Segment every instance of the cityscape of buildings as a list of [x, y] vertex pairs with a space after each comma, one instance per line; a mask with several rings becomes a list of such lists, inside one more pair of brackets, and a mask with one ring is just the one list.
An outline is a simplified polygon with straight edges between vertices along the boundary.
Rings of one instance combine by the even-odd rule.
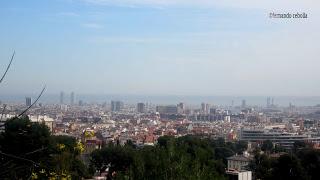
[[[185, 102], [178, 102], [175, 104], [157, 104], [142, 102], [138, 102], [134, 104], [119, 100], [112, 100], [111, 102], [97, 103], [88, 103], [82, 100], [76, 101], [76, 96], [73, 91], [68, 98], [63, 91], [60, 92], [59, 103], [38, 103], [32, 106], [34, 102], [31, 97], [25, 97], [25, 103], [9, 103], [1, 102], [0, 107], [2, 125], [8, 119], [16, 116], [26, 108], [31, 107], [27, 113], [31, 122], [44, 123], [53, 135], [64, 135], [74, 137], [83, 143], [85, 147], [84, 155], [88, 155], [93, 151], [111, 143], [120, 145], [124, 145], [129, 142], [134, 144], [138, 147], [147, 145], [151, 146], [156, 145], [159, 137], [167, 135], [177, 137], [189, 135], [216, 139], [221, 138], [228, 142], [243, 141], [247, 142], [249, 151], [261, 146], [267, 140], [272, 142], [273, 146], [278, 146], [289, 151], [293, 149], [296, 142], [302, 142], [310, 144], [316, 149], [320, 149], [320, 105], [308, 106], [294, 106], [290, 102], [288, 106], [279, 106], [274, 104], [274, 98], [267, 97], [265, 106], [249, 105], [244, 98], [238, 106], [232, 104], [229, 106], [224, 106], [210, 102], [206, 102], [196, 105], [191, 105]], [[252, 172], [245, 169], [252, 158], [247, 153], [240, 156], [236, 155], [227, 159], [228, 163], [226, 173], [230, 178], [235, 177], [245, 179], [252, 179]], [[3, 127], [0, 131], [4, 131]]]
[[[51, 130], [53, 134], [69, 135], [83, 140], [84, 133], [88, 131], [92, 132], [95, 136], [89, 138], [90, 146], [93, 144], [98, 145], [102, 143], [117, 143], [124, 144], [128, 141], [131, 141], [137, 145], [142, 146], [146, 144], [153, 145], [157, 142], [158, 137], [166, 135], [170, 135], [178, 137], [191, 134], [205, 137], [218, 138], [223, 138], [228, 141], [241, 140], [249, 141], [252, 146], [257, 146], [266, 140], [270, 140], [274, 143], [288, 149], [292, 148], [295, 141], [301, 141], [313, 143], [316, 148], [319, 144], [320, 140], [320, 105], [297, 107], [291, 104], [286, 107], [281, 107], [274, 104], [274, 99], [270, 97], [266, 97], [266, 106], [252, 106], [248, 105], [245, 99], [241, 101], [241, 106], [221, 106], [217, 104], [204, 102], [196, 106], [191, 106], [183, 102], [179, 102], [175, 105], [169, 104], [156, 104], [140, 102], [133, 104], [128, 104], [124, 101], [114, 100], [109, 103], [87, 103], [81, 100], [76, 103], [76, 96], [74, 92], [70, 92], [70, 97], [65, 96], [65, 92], [60, 92], [59, 104], [48, 104], [38, 103], [28, 111], [28, 115], [33, 122], [45, 122]], [[6, 104], [2, 101], [1, 108], [2, 115], [1, 119], [2, 123], [8, 118], [16, 116], [25, 108], [32, 105], [32, 98], [26, 97], [26, 104], [12, 103]]]
[[[320, 97], [318, 48], [315, 44], [319, 39], [319, 3], [308, 1], [252, 1], [236, 2], [232, 1], [160, 0], [80, 0], [40, 1], [31, 0], [27, 1], [0, 1], [2, 23], [0, 34], [2, 44], [0, 56], [0, 91], [0, 179], [106, 179], [194, 179], [236, 179], [240, 180], [265, 179], [319, 179], [320, 161]], [[42, 91], [37, 97], [33, 93], [43, 86]]]

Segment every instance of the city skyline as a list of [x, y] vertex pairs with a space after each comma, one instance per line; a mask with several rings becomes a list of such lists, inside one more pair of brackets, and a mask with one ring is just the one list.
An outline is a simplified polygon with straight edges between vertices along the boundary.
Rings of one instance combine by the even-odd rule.
[[320, 1], [310, 0], [240, 0], [56, 0], [9, 0], [0, 3], [0, 179], [99, 179], [103, 180], [124, 179], [168, 180], [175, 179], [221, 179], [225, 180], [280, 179], [319, 180], [320, 160], [320, 65], [318, 43], [320, 38]]
[[[13, 51], [16, 50], [16, 56], [0, 90], [0, 94], [17, 93], [36, 93], [45, 83], [47, 87], [46, 94], [58, 93], [63, 86], [66, 92], [74, 91], [82, 94], [186, 95], [221, 96], [319, 96], [320, 88], [318, 81], [320, 80], [318, 54], [317, 47], [312, 43], [320, 40], [320, 36], [317, 32], [320, 28], [319, 3], [308, 1], [263, 1], [258, 3], [248, 0], [238, 3], [209, 1], [205, 0], [199, 1], [140, 1], [130, 0], [120, 1], [98, 0], [58, 0], [42, 2], [34, 0], [23, 2], [14, 0], [9, 2], [1, 1], [1, 22], [0, 37], [2, 41], [0, 51], [0, 66], [2, 72], [9, 61]], [[293, 20], [270, 19], [268, 14], [272, 12], [279, 13], [307, 13], [309, 18]]]
[[[320, 100], [320, 96], [194, 96], [172, 95], [148, 95], [104, 94], [79, 94], [76, 92], [74, 92], [74, 105], [77, 105], [81, 100], [81, 103], [98, 104], [108, 103], [110, 101], [121, 101], [126, 104], [135, 104], [141, 102], [147, 103], [151, 103], [155, 105], [174, 105], [178, 103], [182, 102], [188, 105], [195, 106], [200, 106], [201, 103], [205, 102], [213, 105], [222, 106], [241, 106], [244, 99], [248, 106], [271, 107], [273, 106], [288, 107], [290, 104], [298, 107], [303, 106], [310, 106], [310, 107], [319, 105]], [[64, 104], [71, 105], [71, 92], [68, 92], [62, 91], [68, 95], [63, 98], [63, 103], [61, 103], [61, 93], [45, 94], [40, 98], [39, 103], [52, 104]], [[34, 98], [38, 95], [35, 93], [28, 94], [25, 93], [21, 94], [0, 94], [0, 98], [2, 103], [22, 103], [25, 101], [25, 97], [30, 97]], [[268, 98], [269, 100], [269, 106], [268, 103]]]

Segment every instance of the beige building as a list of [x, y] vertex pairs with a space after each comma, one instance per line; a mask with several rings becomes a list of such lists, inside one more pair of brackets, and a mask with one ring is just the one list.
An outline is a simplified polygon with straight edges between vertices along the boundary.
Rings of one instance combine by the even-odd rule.
[[251, 160], [250, 158], [242, 155], [237, 155], [227, 158], [228, 162], [228, 167], [226, 171], [227, 176], [228, 174], [229, 179], [242, 180], [252, 180], [252, 172], [247, 170], [246, 170]]
[[38, 115], [34, 116], [29, 115], [29, 118], [31, 122], [33, 122], [44, 123], [50, 130], [51, 133], [53, 130], [54, 119], [47, 116], [42, 116]]
[[232, 170], [236, 170], [238, 171], [247, 169], [244, 167], [248, 166], [251, 159], [248, 157], [246, 157], [242, 155], [240, 156], [241, 155], [237, 155], [227, 158], [228, 162], [228, 169]]

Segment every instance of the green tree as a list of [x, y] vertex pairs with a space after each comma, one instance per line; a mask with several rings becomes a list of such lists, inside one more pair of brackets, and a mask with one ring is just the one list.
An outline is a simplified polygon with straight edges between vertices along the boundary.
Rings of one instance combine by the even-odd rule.
[[234, 151], [238, 154], [242, 154], [246, 149], [247, 151], [248, 146], [248, 142], [246, 141], [237, 141], [235, 144], [235, 148]]
[[77, 147], [77, 143], [74, 138], [65, 136], [52, 136], [49, 130], [45, 124], [31, 122], [27, 116], [19, 118], [13, 118], [5, 122], [5, 129], [0, 136], [0, 160], [1, 166], [0, 179], [28, 179], [34, 177], [41, 179], [47, 179], [51, 177], [60, 178], [73, 178], [77, 179], [88, 176], [86, 168], [79, 157], [79, 151]]
[[249, 170], [250, 168], [253, 172], [256, 179], [261, 179], [265, 180], [272, 179], [272, 170], [273, 160], [268, 157], [268, 156], [264, 154], [260, 154], [259, 152], [255, 154], [254, 158], [249, 164]]
[[320, 173], [319, 175], [320, 169], [320, 150], [306, 149], [301, 151], [298, 154], [299, 159], [301, 160], [301, 164], [309, 178], [309, 179], [313, 180], [317, 180], [320, 179]]
[[108, 168], [110, 177], [112, 173], [120, 173], [124, 174], [128, 173], [131, 163], [132, 165], [133, 157], [131, 147], [127, 146], [123, 147], [119, 146], [109, 146], [111, 147], [106, 147], [100, 150], [98, 150], [94, 151], [91, 155], [91, 162], [96, 169], [101, 173], [107, 169]]
[[5, 131], [1, 134], [0, 145], [1, 159], [0, 157], [2, 171], [0, 177], [0, 179], [10, 179], [12, 178], [17, 179], [21, 178], [26, 179], [30, 177], [31, 173], [34, 169], [39, 168], [47, 159], [48, 148], [50, 145], [50, 133], [48, 128], [43, 124], [35, 123], [31, 123], [27, 116], [20, 118], [14, 118], [9, 120], [5, 122]]
[[264, 141], [263, 142], [263, 143], [261, 147], [261, 150], [263, 151], [270, 152], [268, 153], [272, 152], [274, 146], [273, 145], [272, 141], [268, 140]]
[[302, 141], [295, 141], [293, 145], [293, 152], [295, 153], [299, 153], [297, 152], [303, 149], [308, 147], [306, 143]]
[[[130, 146], [111, 146], [103, 148], [104, 149], [94, 151], [91, 155], [91, 162], [96, 169], [101, 172], [109, 168], [109, 174], [116, 174], [114, 177], [109, 175], [108, 179], [152, 179], [157, 180], [166, 179], [170, 180], [183, 179], [224, 179], [225, 169], [226, 165], [224, 164], [222, 159], [218, 160], [215, 156], [215, 148], [210, 145], [212, 140], [206, 139], [202, 139], [192, 136], [188, 136], [177, 138], [166, 136], [158, 139], [158, 144], [155, 146], [145, 146], [141, 148], [133, 148]], [[114, 165], [121, 160], [125, 160], [129, 158], [129, 161], [120, 162], [123, 165], [118, 166]], [[124, 156], [122, 152], [130, 152]], [[225, 142], [221, 145], [225, 146]], [[113, 158], [117, 157], [117, 161]]]
[[279, 157], [274, 165], [273, 175], [273, 179], [281, 179], [300, 180], [307, 179], [306, 175], [303, 168], [300, 163], [299, 159], [294, 155], [293, 155], [286, 154]]

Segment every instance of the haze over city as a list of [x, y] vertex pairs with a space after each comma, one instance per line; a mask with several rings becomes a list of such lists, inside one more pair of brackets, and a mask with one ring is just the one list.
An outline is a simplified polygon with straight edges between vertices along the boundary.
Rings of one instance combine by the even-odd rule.
[[[320, 6], [318, 1], [269, 1], [257, 2], [249, 0], [238, 2], [227, 1], [219, 2], [205, 1], [184, 1], [180, 0], [168, 1], [146, 0], [142, 1], [128, 0], [123, 1], [95, 0], [63, 0], [41, 1], [33, 0], [25, 1], [12, 0], [0, 2], [0, 16], [1, 20], [0, 37], [0, 66], [3, 71], [15, 49], [16, 56], [7, 77], [0, 89], [1, 94], [23, 94], [38, 93], [45, 83], [47, 87], [46, 94], [57, 94], [62, 90], [68, 92], [74, 91], [78, 94], [114, 94], [147, 95], [252, 96], [319, 96], [320, 65], [318, 47], [313, 43], [320, 40], [320, 21], [319, 14]], [[308, 13], [308, 19], [269, 19], [270, 12], [281, 13]]]
[[222, 1], [210, 0], [23, 0], [1, 0], [0, 8], [0, 179], [36, 179], [140, 180], [320, 180], [320, 63], [319, 59], [320, 23], [320, 0], [226, 0]]

